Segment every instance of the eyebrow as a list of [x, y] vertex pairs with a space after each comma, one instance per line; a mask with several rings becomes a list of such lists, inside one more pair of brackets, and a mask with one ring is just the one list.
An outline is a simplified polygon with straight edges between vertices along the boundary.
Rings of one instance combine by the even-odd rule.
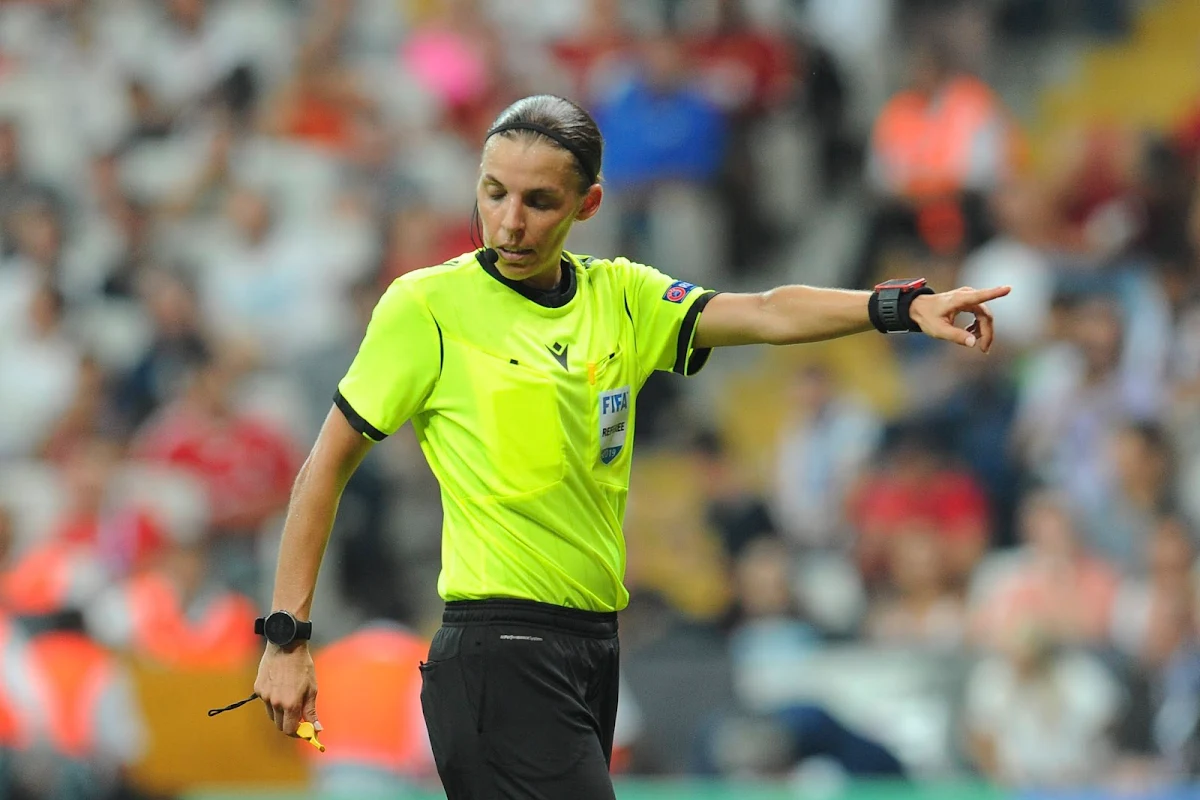
[[[557, 196], [562, 193], [560, 189], [555, 187], [534, 187], [525, 191], [524, 194], [528, 195], [537, 194], [543, 194]], [[500, 181], [489, 173], [485, 173], [482, 180], [486, 183], [492, 183], [507, 190], [507, 187]]]

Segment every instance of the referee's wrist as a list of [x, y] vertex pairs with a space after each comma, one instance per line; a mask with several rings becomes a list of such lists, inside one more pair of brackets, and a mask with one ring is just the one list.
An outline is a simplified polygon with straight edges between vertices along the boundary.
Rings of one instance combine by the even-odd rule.
[[913, 279], [888, 280], [877, 285], [868, 298], [868, 315], [871, 323], [879, 332], [887, 334], [911, 332], [920, 332], [921, 328], [911, 317], [911, 305], [917, 297], [934, 293], [923, 278]]

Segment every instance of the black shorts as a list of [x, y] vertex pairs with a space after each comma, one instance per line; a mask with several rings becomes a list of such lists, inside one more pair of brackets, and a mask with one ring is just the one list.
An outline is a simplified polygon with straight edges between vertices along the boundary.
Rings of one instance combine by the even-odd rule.
[[434, 757], [448, 800], [614, 800], [609, 772], [618, 699], [619, 651], [617, 613], [589, 612], [516, 599], [448, 602], [441, 627], [432, 641], [428, 661], [422, 664], [422, 705]]

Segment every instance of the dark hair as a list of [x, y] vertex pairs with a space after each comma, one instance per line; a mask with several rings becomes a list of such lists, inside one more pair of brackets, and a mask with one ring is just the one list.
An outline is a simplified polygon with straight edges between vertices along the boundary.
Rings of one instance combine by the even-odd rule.
[[600, 178], [603, 153], [603, 138], [595, 121], [587, 111], [573, 101], [554, 95], [543, 94], [527, 97], [515, 102], [500, 113], [489, 129], [488, 139], [492, 135], [538, 137], [573, 154], [584, 191]]

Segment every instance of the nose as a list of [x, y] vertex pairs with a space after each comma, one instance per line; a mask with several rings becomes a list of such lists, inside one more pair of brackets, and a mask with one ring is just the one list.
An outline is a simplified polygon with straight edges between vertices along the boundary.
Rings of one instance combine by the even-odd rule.
[[523, 235], [525, 227], [524, 205], [519, 198], [510, 195], [506, 200], [501, 217], [501, 226], [506, 239], [511, 243], [518, 243]]

